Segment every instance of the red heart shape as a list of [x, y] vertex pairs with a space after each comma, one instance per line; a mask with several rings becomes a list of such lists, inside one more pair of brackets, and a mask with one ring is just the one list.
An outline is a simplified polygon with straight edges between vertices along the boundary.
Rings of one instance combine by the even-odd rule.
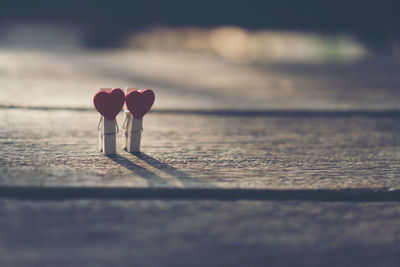
[[151, 108], [153, 104], [155, 99], [155, 95], [153, 91], [150, 89], [145, 89], [147, 90], [140, 91], [134, 90], [129, 92], [126, 96], [126, 105], [128, 109], [133, 116], [138, 119], [141, 119]]
[[93, 102], [95, 107], [98, 112], [108, 120], [114, 120], [115, 118], [121, 110], [124, 104], [125, 96], [125, 95], [122, 89], [116, 88], [109, 92], [105, 91], [100, 91], [96, 93], [93, 99]]

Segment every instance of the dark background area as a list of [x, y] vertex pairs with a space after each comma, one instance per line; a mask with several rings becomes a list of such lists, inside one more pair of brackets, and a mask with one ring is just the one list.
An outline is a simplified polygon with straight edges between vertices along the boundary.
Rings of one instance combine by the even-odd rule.
[[346, 1], [342, 0], [332, 1], [309, 0], [305, 1], [268, 1], [254, 0], [250, 1], [228, 0], [213, 1], [209, 0], [197, 1], [173, 0], [168, 1], [156, 0], [139, 1], [119, 0], [114, 1], [102, 0], [76, 0], [64, 1], [44, 0], [28, 1], [2, 0], [0, 6], [0, 22], [3, 26], [16, 21], [39, 21], [78, 24], [88, 29], [88, 38], [86, 43], [91, 46], [113, 46], [127, 32], [137, 31], [153, 25], [210, 27], [222, 25], [236, 25], [250, 30], [264, 28], [282, 30], [290, 30], [313, 31], [330, 34], [341, 33], [347, 33], [352, 34], [370, 46], [378, 49], [385, 48], [388, 42], [398, 39], [400, 31], [399, 6], [399, 1], [394, 0], [374, 1]]

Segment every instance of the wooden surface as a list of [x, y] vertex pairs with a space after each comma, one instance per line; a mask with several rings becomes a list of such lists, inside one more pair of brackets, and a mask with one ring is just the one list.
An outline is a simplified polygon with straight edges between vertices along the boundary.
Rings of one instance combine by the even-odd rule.
[[[301, 265], [306, 266], [398, 266], [400, 241], [398, 200], [389, 193], [400, 189], [400, 64], [390, 59], [370, 58], [363, 62], [307, 65], [274, 64], [256, 65], [227, 62], [216, 57], [148, 51], [94, 51], [80, 50], [68, 53], [2, 50], [0, 54], [0, 188], [45, 188], [50, 195], [54, 187], [99, 188], [104, 191], [111, 187], [141, 189], [150, 194], [152, 189], [212, 189], [215, 195], [223, 189], [264, 190], [287, 190], [287, 200], [308, 190], [316, 190], [320, 195], [331, 192], [334, 203], [310, 198], [299, 201], [274, 201], [270, 199], [250, 201], [239, 194], [236, 201], [212, 200], [205, 194], [195, 201], [184, 197], [179, 200], [127, 200], [85, 199], [85, 194], [68, 201], [34, 199], [0, 194], [0, 266], [108, 266], [112, 263], [163, 266], [205, 265], [210, 266], [264, 266], [268, 263], [283, 266]], [[122, 130], [117, 136], [117, 155], [106, 156], [98, 152], [97, 135], [98, 115], [90, 102], [98, 87], [128, 87], [153, 88], [157, 95], [157, 103], [144, 119], [140, 154], [132, 154], [123, 150], [125, 136]], [[384, 202], [345, 201], [345, 195], [359, 189], [381, 192]], [[116, 119], [121, 127], [124, 118], [122, 112]]]
[[[53, 52], [0, 50], [0, 82], [2, 89], [0, 96], [0, 104], [22, 106], [92, 108], [91, 98], [98, 87], [133, 87], [154, 89], [157, 95], [157, 100], [153, 109], [204, 109], [208, 110], [223, 109], [245, 110], [249, 109], [266, 110], [298, 109], [303, 110], [366, 110], [399, 109], [400, 94], [398, 89], [400, 85], [400, 65], [392, 59], [373, 58], [360, 62], [351, 63], [291, 64], [274, 64], [256, 65], [227, 62], [220, 59], [199, 54], [179, 54], [151, 51], [127, 51], [121, 50], [101, 51], [81, 50], [69, 53]], [[26, 95], [27, 87], [30, 93]]]
[[0, 228], [3, 232], [0, 236], [0, 251], [2, 266], [111, 266], [204, 266], [204, 262], [209, 266], [343, 266], [397, 266], [400, 260], [399, 245], [400, 209], [398, 203], [345, 203], [281, 201], [164, 201], [157, 200], [147, 201], [104, 201], [100, 200], [44, 201], [39, 202], [0, 200]]
[[[146, 116], [142, 141], [142, 154], [134, 155], [123, 151], [124, 133], [117, 134], [117, 157], [107, 157], [97, 152], [97, 131], [98, 115], [94, 112], [21, 110], [17, 109], [0, 109], [0, 135], [2, 139], [0, 181], [1, 185], [101, 186], [160, 187], [206, 188], [211, 187], [236, 188], [326, 189], [347, 188], [399, 188], [400, 118], [381, 116], [257, 116], [227, 116], [160, 114], [151, 113]], [[124, 118], [122, 112], [118, 118], [120, 126]]]

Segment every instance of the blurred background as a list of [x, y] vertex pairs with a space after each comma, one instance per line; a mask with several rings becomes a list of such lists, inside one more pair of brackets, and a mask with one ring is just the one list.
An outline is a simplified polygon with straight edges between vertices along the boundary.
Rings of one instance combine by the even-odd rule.
[[[154, 87], [173, 95], [159, 102], [160, 107], [186, 107], [184, 103], [176, 101], [176, 95], [193, 101], [187, 107], [239, 107], [243, 103], [234, 101], [228, 88], [235, 86], [254, 90], [254, 95], [251, 99], [247, 95], [248, 106], [259, 108], [275, 108], [283, 105], [292, 108], [393, 108], [398, 106], [397, 95], [400, 54], [400, 33], [399, 2], [394, 0], [370, 1], [319, 1], [315, 0], [295, 1], [222, 0], [218, 1], [150, 0], [144, 1], [122, 0], [108, 1], [102, 0], [70, 1], [38, 0], [34, 1], [2, 0], [0, 4], [0, 75], [7, 76], [2, 85], [19, 91], [28, 86], [47, 96], [47, 102], [40, 97], [31, 96], [30, 103], [40, 105], [56, 104], [82, 106], [87, 105], [77, 97], [84, 88], [126, 86]], [[64, 90], [65, 102], [44, 89], [56, 85], [59, 89], [76, 88], [70, 95]], [[325, 85], [337, 80], [339, 76], [343, 83], [334, 85], [336, 92], [329, 93]], [[17, 105], [4, 95], [0, 100], [1, 105]], [[43, 79], [36, 83], [31, 79], [38, 76]], [[354, 92], [353, 96], [347, 93], [350, 86]], [[319, 101], [309, 102], [310, 95]], [[377, 88], [381, 88], [380, 98], [376, 93]], [[322, 96], [319, 92], [322, 88], [327, 92]], [[367, 84], [363, 80], [366, 76], [370, 77]], [[368, 99], [363, 93], [372, 93]], [[89, 92], [82, 97], [91, 97]], [[56, 83], [48, 83], [53, 78]]]
[[321, 57], [330, 59], [345, 58], [359, 58], [372, 51], [399, 56], [399, 45], [400, 21], [398, 13], [399, 7], [398, 1], [393, 0], [373, 1], [347, 1], [341, 0], [325, 2], [316, 0], [294, 1], [269, 1], [251, 0], [247, 1], [227, 0], [214, 1], [154, 0], [142, 1], [126, 0], [104, 1], [106, 0], [64, 1], [40, 0], [34, 1], [2, 0], [0, 4], [0, 45], [5, 46], [39, 46], [51, 45], [63, 47], [79, 45], [96, 48], [112, 48], [124, 46], [143, 49], [182, 50], [214, 54], [231, 59], [260, 61], [293, 58], [293, 60], [314, 60]]

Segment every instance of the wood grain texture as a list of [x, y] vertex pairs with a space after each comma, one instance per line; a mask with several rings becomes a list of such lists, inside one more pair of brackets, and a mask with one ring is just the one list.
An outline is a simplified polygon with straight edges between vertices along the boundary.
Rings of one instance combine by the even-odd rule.
[[[0, 113], [1, 167], [0, 184], [6, 185], [89, 186], [168, 187], [199, 188], [273, 188], [288, 189], [343, 188], [399, 188], [400, 162], [400, 117], [344, 116], [266, 116], [250, 117], [199, 115], [150, 114], [146, 118], [142, 140], [142, 154], [134, 155], [126, 152], [122, 149], [124, 134], [118, 134], [117, 156], [107, 157], [96, 152], [97, 114], [93, 112], [53, 111], [30, 111], [1, 109]], [[120, 126], [124, 118], [121, 113], [118, 118]]]

